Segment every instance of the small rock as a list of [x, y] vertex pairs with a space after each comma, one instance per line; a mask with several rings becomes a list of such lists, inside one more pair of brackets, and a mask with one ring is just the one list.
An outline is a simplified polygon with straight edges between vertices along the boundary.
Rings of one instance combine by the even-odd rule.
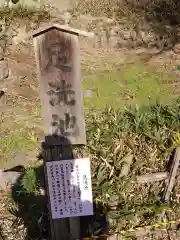
[[90, 89], [86, 90], [84, 90], [84, 97], [93, 97], [93, 91]]
[[39, 191], [41, 196], [45, 196], [45, 190], [42, 188], [40, 188]]
[[1, 61], [0, 64], [0, 81], [2, 81], [7, 78], [8, 78], [9, 74], [9, 70], [7, 61]]
[[125, 87], [129, 84], [126, 82], [121, 82], [118, 84], [122, 87]]
[[119, 29], [118, 32], [119, 32], [119, 36], [123, 38], [122, 39], [126, 40], [130, 39], [131, 35], [131, 32], [128, 28], [127, 30], [123, 29]]
[[0, 169], [0, 189], [2, 190], [6, 190], [7, 186], [11, 185], [11, 186], [16, 184], [21, 174], [20, 172], [4, 172], [4, 170], [2, 169]]
[[173, 47], [175, 48], [173, 49], [176, 54], [179, 54], [180, 52], [180, 44], [177, 44]]
[[0, 106], [2, 106], [6, 105], [7, 100], [7, 96], [6, 93], [7, 89], [0, 89]]
[[70, 13], [69, 12], [65, 12], [61, 17], [61, 18], [64, 22], [64, 24], [69, 24], [72, 17]]

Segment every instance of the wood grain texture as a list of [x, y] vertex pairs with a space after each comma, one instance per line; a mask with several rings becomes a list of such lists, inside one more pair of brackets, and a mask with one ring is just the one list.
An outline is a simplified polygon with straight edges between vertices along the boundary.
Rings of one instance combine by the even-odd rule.
[[51, 230], [49, 235], [49, 240], [57, 240], [62, 239], [69, 240], [69, 223], [68, 219], [52, 219], [52, 215], [51, 210], [49, 190], [47, 174], [46, 162], [51, 160], [52, 161], [58, 158], [59, 154], [58, 153], [60, 149], [59, 148], [61, 147], [54, 147], [54, 149], [48, 146], [44, 143], [43, 144], [43, 151], [44, 169], [45, 177], [46, 189], [46, 193], [48, 200], [48, 208], [49, 214], [50, 228]]
[[[40, 82], [40, 95], [43, 108], [44, 117], [47, 128], [46, 135], [54, 135], [66, 137], [70, 142], [72, 144], [86, 144], [86, 139], [84, 118], [83, 97], [81, 86], [80, 61], [79, 56], [79, 49], [78, 36], [69, 33], [63, 32], [55, 28], [53, 28], [48, 31], [38, 36], [34, 37], [34, 42], [35, 52]], [[66, 144], [63, 141], [57, 142], [57, 138], [54, 143], [55, 145]]]
[[45, 170], [46, 193], [47, 191], [51, 231], [51, 240], [75, 240], [80, 238], [80, 218], [76, 217], [72, 218], [58, 219], [52, 219], [52, 216], [50, 204], [49, 188], [47, 174], [46, 162], [51, 161], [57, 161], [73, 159], [72, 145], [82, 145], [86, 144], [86, 138], [84, 118], [83, 100], [83, 96], [81, 88], [80, 62], [79, 55], [79, 50], [78, 33], [69, 32], [65, 30], [62, 31], [56, 27], [52, 26], [49, 28], [44, 28], [43, 31], [38, 31], [36, 35], [33, 35], [34, 46], [37, 65], [40, 82], [40, 95], [46, 126], [46, 134], [45, 141], [43, 145], [43, 155]]
[[51, 29], [55, 28], [63, 32], [69, 33], [91, 38], [94, 37], [94, 33], [85, 31], [83, 30], [76, 29], [71, 27], [68, 25], [61, 25], [54, 23], [56, 24], [48, 24], [50, 25], [44, 24], [46, 25], [42, 26], [38, 29], [29, 33], [28, 36], [29, 37], [33, 36], [34, 37], [35, 37], [47, 31], [47, 30], [51, 30]]
[[177, 148], [175, 152], [171, 167], [169, 175], [169, 181], [167, 183], [163, 196], [163, 201], [168, 202], [170, 200], [170, 196], [172, 191], [174, 187], [175, 182], [177, 173], [179, 167], [180, 159], [180, 148]]
[[60, 239], [67, 240], [75, 240], [80, 238], [80, 218], [78, 217], [71, 218], [57, 219], [52, 219], [52, 216], [50, 202], [49, 189], [47, 175], [46, 162], [51, 161], [59, 161], [69, 159], [73, 159], [73, 152], [71, 147], [73, 147], [71, 145], [59, 146], [52, 146], [46, 145], [46, 141], [44, 144], [43, 142], [43, 155], [45, 175], [46, 189], [48, 200], [48, 207], [50, 218], [51, 236], [50, 240], [62, 240]]
[[146, 183], [160, 181], [167, 179], [169, 175], [168, 172], [158, 172], [156, 173], [149, 174], [138, 176], [137, 177], [137, 182], [141, 184]]

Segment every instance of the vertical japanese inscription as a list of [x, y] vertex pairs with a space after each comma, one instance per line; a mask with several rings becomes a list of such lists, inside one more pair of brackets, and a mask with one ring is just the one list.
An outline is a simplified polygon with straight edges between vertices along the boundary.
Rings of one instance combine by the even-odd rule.
[[78, 126], [77, 128], [76, 118], [75, 116], [71, 116], [69, 113], [65, 113], [64, 115], [64, 119], [60, 118], [58, 115], [54, 114], [52, 116], [52, 121], [51, 125], [53, 130], [53, 132], [55, 135], [59, 135], [59, 134], [67, 137], [71, 136], [75, 136], [74, 137], [78, 135], [79, 131]]
[[[50, 187], [49, 190], [50, 194], [52, 215], [54, 219], [59, 218], [75, 216], [83, 216], [88, 214], [92, 215], [92, 194], [90, 174], [90, 166], [89, 162], [84, 159], [72, 159], [74, 160], [66, 160], [50, 162], [46, 163], [48, 178], [48, 182]], [[88, 180], [88, 189], [83, 187], [84, 177], [85, 175]], [[86, 162], [82, 165], [82, 160]]]
[[63, 107], [67, 110], [64, 112], [64, 116], [59, 117], [58, 114], [52, 114], [52, 120], [51, 125], [53, 134], [58, 135], [69, 137], [75, 137], [79, 135], [79, 131], [77, 123], [77, 117], [69, 113], [68, 107], [72, 107], [76, 105], [75, 96], [75, 92], [73, 89], [72, 85], [66, 82], [66, 77], [70, 75], [72, 70], [71, 54], [71, 46], [70, 42], [63, 42], [57, 43], [53, 43], [49, 46], [47, 50], [48, 56], [48, 63], [46, 67], [46, 70], [53, 68], [60, 70], [60, 71], [57, 81], [49, 81], [48, 86], [49, 90], [46, 92], [49, 97], [49, 102], [50, 106], [54, 108], [59, 107]]
[[62, 43], [52, 43], [50, 47], [48, 48], [47, 49], [48, 59], [48, 63], [45, 68], [45, 70], [48, 70], [49, 67], [53, 67], [58, 69], [65, 73], [70, 72], [71, 72], [72, 68], [71, 57], [71, 48], [70, 44], [68, 47], [68, 43], [64, 42], [60, 42]]
[[70, 84], [66, 84], [65, 80], [60, 81], [62, 82], [55, 82], [57, 83], [49, 82], [48, 84], [51, 89], [46, 93], [50, 96], [50, 100], [49, 102], [51, 106], [60, 105], [68, 105], [72, 106], [75, 105], [75, 91], [72, 90], [72, 86]]
[[[43, 30], [42, 34], [35, 35], [34, 40], [38, 67], [40, 75], [41, 101], [43, 108], [45, 120], [49, 135], [56, 135], [65, 136], [73, 144], [85, 144], [86, 140], [84, 119], [83, 100], [81, 89], [80, 63], [79, 54], [79, 50], [78, 35], [75, 33], [63, 31], [59, 27]], [[63, 145], [65, 143], [61, 137]], [[57, 143], [60, 144], [61, 140]]]

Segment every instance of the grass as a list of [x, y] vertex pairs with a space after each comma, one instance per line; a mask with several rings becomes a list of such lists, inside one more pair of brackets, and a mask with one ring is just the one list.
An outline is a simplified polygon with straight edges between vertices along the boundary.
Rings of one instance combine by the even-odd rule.
[[77, 6], [74, 10], [75, 13], [79, 12], [82, 14], [89, 14], [89, 13], [93, 16], [105, 16], [109, 17], [113, 16], [113, 14], [120, 10], [119, 0], [104, 0], [106, 1], [98, 0], [94, 0], [90, 1], [88, 0], [84, 1], [80, 0]]
[[51, 19], [50, 18], [50, 14], [49, 11], [45, 9], [45, 7], [38, 8], [32, 7], [27, 7], [22, 5], [18, 5], [13, 8], [0, 6], [0, 19], [3, 20], [9, 21], [16, 18], [21, 19], [26, 19], [37, 22], [40, 22]]
[[[165, 213], [175, 213], [175, 218], [179, 218], [179, 205], [174, 196], [179, 193], [179, 188], [175, 189], [171, 196], [170, 204], [163, 203], [161, 199], [164, 188], [164, 182], [158, 182], [151, 184], [138, 184], [135, 177], [143, 174], [162, 171], [166, 171], [166, 169], [172, 149], [180, 145], [180, 140], [179, 136], [180, 124], [179, 101], [170, 106], [158, 104], [144, 107], [130, 107], [124, 110], [109, 108], [105, 108], [99, 112], [89, 113], [86, 119], [86, 123], [88, 142], [87, 146], [80, 150], [89, 154], [91, 161], [93, 192], [94, 202], [98, 205], [102, 206], [102, 214], [105, 214], [108, 218], [111, 230], [116, 231], [124, 230], [161, 221], [160, 217]], [[38, 192], [36, 186], [40, 186], [37, 180], [36, 169], [29, 168], [26, 172], [22, 180], [21, 184], [24, 190], [28, 194], [33, 194], [36, 196]]]
[[[85, 108], [87, 113], [93, 109], [96, 111], [109, 106], [119, 109], [123, 109], [124, 107], [129, 105], [134, 106], [137, 104], [140, 106], [147, 105], [151, 105], [157, 102], [164, 104], [172, 102], [174, 99], [170, 88], [163, 84], [166, 78], [165, 76], [150, 69], [141, 64], [136, 64], [132, 65], [127, 65], [121, 66], [119, 70], [106, 71], [89, 76], [89, 72], [85, 73], [83, 84], [84, 89], [92, 89], [93, 93], [93, 97], [85, 97]], [[16, 154], [21, 151], [29, 151], [38, 149], [39, 145], [38, 140], [44, 134], [40, 123], [42, 119], [41, 116], [41, 110], [39, 102], [37, 102], [38, 98], [38, 90], [32, 93], [36, 95], [32, 98], [28, 96], [25, 98], [20, 98], [19, 94], [21, 94], [17, 81], [12, 92], [14, 92], [10, 100], [9, 104], [14, 106], [10, 110], [3, 113], [0, 124], [1, 132], [0, 145], [1, 143], [0, 158], [0, 163], [11, 161]], [[33, 89], [37, 89], [36, 81], [31, 81]], [[29, 94], [23, 87], [23, 94]], [[15, 105], [12, 103], [16, 101]]]
[[[98, 205], [102, 206], [103, 214], [107, 215], [111, 230], [121, 230], [153, 223], [159, 220], [159, 215], [170, 210], [176, 213], [177, 218], [179, 215], [179, 205], [174, 196], [179, 193], [179, 189], [175, 189], [171, 197], [171, 201], [170, 205], [166, 205], [161, 201], [161, 197], [164, 186], [163, 182], [152, 184], [147, 184], [141, 185], [137, 184], [136, 177], [138, 175], [160, 171], [165, 171], [172, 149], [180, 145], [179, 128], [180, 130], [179, 117], [179, 103], [174, 101], [174, 97], [170, 88], [166, 84], [167, 76], [148, 67], [141, 63], [122, 65], [115, 64], [116, 59], [112, 59], [113, 65], [110, 69], [106, 69], [106, 62], [100, 59], [101, 64], [104, 64], [102, 68], [91, 72], [85, 63], [86, 71], [84, 72], [83, 89], [92, 89], [93, 93], [93, 97], [85, 97], [86, 119], [86, 123], [88, 142], [87, 146], [83, 150], [90, 155], [92, 163], [92, 177], [94, 202]], [[16, 82], [17, 86], [13, 88], [9, 105], [12, 106], [11, 110], [2, 113], [0, 121], [0, 128], [1, 134], [0, 143], [1, 147], [0, 152], [0, 163], [8, 162], [12, 162], [15, 155], [19, 152], [33, 151], [39, 148], [38, 138], [43, 135], [43, 131], [40, 127], [42, 123], [38, 92], [33, 92], [33, 97], [28, 95], [29, 90], [26, 91], [24, 82], [22, 90]], [[19, 199], [27, 199], [25, 201], [21, 200], [18, 207], [28, 212], [28, 227], [32, 228], [34, 233], [34, 228], [43, 214], [43, 210], [36, 203], [36, 199], [40, 197], [39, 180], [39, 173], [36, 166], [31, 166], [25, 172], [20, 184]], [[0, 13], [3, 19], [13, 20], [13, 18], [30, 19], [35, 21], [48, 16], [44, 11], [41, 16], [38, 12], [33, 10], [17, 8], [13, 13], [7, 9], [0, 9]], [[27, 85], [33, 85], [33, 89], [38, 89], [37, 82], [30, 79], [26, 80]], [[32, 214], [34, 206], [38, 209], [36, 216]], [[35, 201], [27, 202], [28, 197], [35, 197]], [[94, 67], [99, 67], [97, 61], [95, 65], [93, 58]], [[19, 216], [24, 220], [24, 213]], [[22, 92], [24, 98], [19, 98]], [[20, 210], [17, 207], [17, 216]], [[29, 239], [37, 239], [38, 236]]]
[[41, 135], [42, 131], [38, 126], [39, 122], [41, 118], [39, 115], [39, 105], [35, 106], [31, 109], [32, 106], [27, 106], [26, 104], [20, 105], [17, 104], [16, 106], [1, 115], [0, 127], [1, 131], [0, 146], [1, 144], [0, 155], [0, 164], [4, 164], [12, 161], [16, 154], [20, 152], [27, 152], [35, 150], [38, 148], [38, 137]]
[[134, 104], [143, 105], [149, 105], [153, 104], [157, 102], [162, 103], [168, 103], [172, 102], [173, 98], [172, 90], [168, 86], [164, 84], [166, 80], [166, 76], [151, 69], [147, 67], [141, 63], [130, 65], [125, 65], [120, 67], [120, 70], [108, 71], [85, 77], [83, 83], [84, 89], [91, 89], [93, 93], [93, 97], [89, 99], [85, 96], [85, 104], [87, 108], [91, 108], [98, 109], [102, 108], [106, 106], [112, 106], [117, 108], [121, 108], [125, 105], [136, 105]]
[[0, 139], [1, 150], [0, 148], [0, 162], [4, 162], [3, 163], [10, 161], [16, 154], [16, 153], [26, 151], [33, 151], [36, 146], [36, 140], [32, 138], [34, 136], [29, 133], [29, 129], [27, 129], [23, 128], [25, 129], [21, 129], [18, 131], [13, 131], [12, 134], [6, 136], [2, 136], [4, 137]]
[[[161, 201], [162, 192], [164, 188], [164, 182], [139, 185], [136, 180], [136, 176], [138, 175], [160, 171], [165, 171], [172, 149], [180, 145], [180, 139], [179, 132], [180, 128], [179, 101], [175, 102], [169, 89], [163, 84], [165, 80], [162, 74], [152, 71], [140, 64], [124, 66], [119, 70], [111, 72], [107, 71], [97, 74], [102, 78], [86, 76], [83, 83], [85, 88], [98, 88], [98, 98], [86, 99], [85, 107], [89, 109], [86, 113], [86, 124], [88, 143], [86, 147], [82, 150], [89, 154], [91, 162], [93, 190], [94, 202], [98, 205], [102, 206], [103, 212], [108, 218], [110, 229], [115, 231], [149, 224], [160, 221], [159, 215], [171, 211], [179, 218], [179, 205], [174, 196], [179, 193], [179, 189], [175, 189], [171, 197], [171, 201], [169, 205], [165, 204]], [[33, 150], [39, 147], [37, 139], [42, 132], [37, 127], [41, 122], [41, 118], [40, 107], [37, 96], [25, 100], [13, 95], [11, 100], [16, 99], [16, 103], [13, 107], [11, 112], [6, 112], [2, 115], [0, 124], [2, 137], [1, 142], [0, 161], [11, 160], [16, 152]], [[18, 197], [23, 197], [27, 198], [32, 197], [36, 199], [40, 196], [37, 166], [31, 168], [26, 170], [25, 174], [20, 184], [21, 190]], [[28, 225], [32, 230], [38, 220], [45, 213], [38, 210], [37, 218], [32, 214], [28, 214]], [[129, 95], [135, 96], [135, 99], [127, 100], [127, 108], [123, 107], [124, 101], [118, 96], [128, 90]], [[26, 208], [26, 202], [21, 202], [21, 210]], [[32, 213], [35, 205], [34, 201], [29, 207]], [[18, 219], [24, 217], [24, 213], [20, 215], [16, 212]], [[173, 98], [173, 104], [166, 105], [166, 103], [172, 102]], [[91, 111], [92, 107], [99, 111]], [[105, 105], [115, 106], [109, 108]], [[166, 98], [169, 93], [169, 99]], [[147, 96], [151, 96], [150, 100]]]
[[[91, 79], [92, 82], [87, 81], [85, 77], [84, 85], [89, 88], [95, 86], [99, 88], [99, 99], [93, 98], [93, 103], [86, 99], [86, 106], [89, 110], [86, 114], [86, 125], [88, 141], [87, 147], [83, 150], [90, 155], [92, 163], [92, 171], [93, 193], [95, 203], [103, 206], [103, 214], [107, 215], [111, 230], [120, 230], [147, 224], [159, 221], [159, 215], [170, 210], [178, 213], [178, 202], [168, 205], [161, 202], [161, 194], [164, 187], [163, 183], [138, 185], [135, 176], [153, 172], [166, 171], [166, 167], [172, 149], [180, 144], [179, 129], [180, 129], [179, 118], [179, 102], [166, 106], [166, 95], [164, 94], [162, 100], [163, 104], [152, 104], [159, 99], [159, 94], [168, 90], [162, 85], [163, 79], [162, 75], [155, 72], [148, 72], [146, 68], [139, 65], [131, 65], [129, 68], [125, 65], [121, 71], [116, 71], [111, 74], [108, 72], [99, 75], [103, 77], [102, 79]], [[0, 140], [1, 147], [0, 156], [1, 161], [11, 160], [16, 152], [33, 150], [39, 147], [37, 139], [41, 132], [35, 126], [40, 124], [41, 120], [41, 115], [39, 103], [18, 98], [16, 104], [10, 113], [6, 112], [2, 115], [0, 127], [3, 136]], [[26, 171], [21, 183], [21, 190], [19, 197], [22, 195], [39, 197], [39, 185], [36, 167], [32, 167]], [[113, 102], [114, 92], [117, 98], [125, 87], [135, 93], [139, 93], [138, 98], [126, 109], [124, 108], [122, 99], [120, 98]], [[30, 220], [28, 224], [36, 224], [33, 216], [29, 215]], [[102, 110], [91, 112], [91, 107], [102, 108]], [[126, 82], [126, 85], [118, 88], [120, 82]], [[114, 108], [105, 108], [105, 104], [114, 106]], [[154, 101], [147, 99], [147, 93], [151, 96]], [[157, 91], [158, 87], [162, 91]], [[121, 77], [120, 81], [117, 76]], [[98, 83], [103, 80], [102, 84]], [[137, 103], [139, 100], [139, 108]]]
[[[107, 215], [111, 230], [123, 230], [156, 222], [161, 220], [159, 216], [171, 211], [176, 217], [180, 216], [179, 205], [176, 195], [180, 194], [179, 186], [176, 186], [171, 196], [171, 200], [169, 205], [163, 203], [161, 199], [164, 183], [147, 184], [139, 185], [136, 180], [137, 175], [155, 172], [165, 171], [172, 150], [180, 144], [179, 102], [175, 102], [171, 88], [165, 84], [167, 79], [165, 75], [147, 67], [141, 63], [118, 66], [116, 59], [110, 59], [112, 68], [106, 70], [105, 61], [102, 69], [91, 72], [85, 63], [86, 71], [84, 72], [83, 89], [92, 89], [93, 97], [85, 97], [86, 123], [88, 143], [86, 147], [80, 150], [87, 152], [91, 158], [94, 202], [102, 207], [102, 214]], [[17, 153], [37, 150], [39, 146], [38, 138], [43, 135], [43, 131], [40, 127], [42, 122], [38, 93], [33, 94], [33, 98], [23, 89], [25, 99], [21, 99], [16, 87], [12, 91], [9, 104], [12, 108], [7, 108], [5, 112], [1, 113], [0, 124], [1, 137], [0, 142], [0, 163], [13, 162], [14, 157]], [[15, 215], [26, 223], [26, 227], [31, 226], [32, 232], [36, 233], [35, 227], [43, 215], [44, 211], [42, 204], [37, 204], [37, 198], [42, 197], [40, 193], [39, 167], [43, 176], [43, 167], [32, 166], [25, 171], [20, 183], [19, 201]], [[17, 7], [12, 10], [8, 8], [0, 8], [0, 18], [7, 23], [15, 19], [23, 19], [39, 22], [50, 19], [50, 14], [44, 9], [39, 10], [22, 7]], [[111, 17], [114, 13], [123, 15], [119, 8], [109, 6], [113, 4], [116, 6], [117, 0], [94, 0], [92, 5], [82, 1], [76, 10], [82, 13], [90, 12], [94, 16], [104, 16]], [[30, 78], [29, 85], [34, 84], [32, 89], [38, 89], [37, 82], [33, 84]], [[28, 215], [28, 222], [23, 212], [22, 208]], [[40, 236], [35, 236], [29, 239], [36, 239]], [[99, 67], [97, 61], [93, 66]], [[123, 14], [128, 15], [128, 11]], [[35, 208], [36, 214], [33, 215]], [[94, 228], [91, 233], [94, 233]]]
[[[93, 97], [85, 97], [85, 106], [87, 114], [91, 109], [98, 110], [107, 106], [111, 106], [118, 109], [119, 108], [123, 109], [125, 105], [150, 105], [157, 102], [165, 104], [173, 101], [173, 96], [170, 89], [163, 82], [165, 77], [161, 74], [153, 71], [145, 67], [141, 64], [132, 65], [122, 66], [120, 70], [109, 71], [92, 76], [86, 75], [83, 82], [84, 89], [92, 89], [93, 93]], [[1, 136], [0, 142], [1, 146], [0, 155], [0, 163], [11, 161], [16, 153], [20, 151], [28, 151], [37, 149], [39, 145], [37, 139], [43, 135], [43, 130], [39, 127], [41, 119], [41, 111], [39, 103], [37, 100], [39, 98], [33, 97], [35, 102], [31, 102], [27, 95], [27, 100], [15, 97], [17, 104], [9, 112], [5, 112], [2, 116], [0, 125], [1, 131]], [[18, 84], [15, 89], [18, 89]], [[11, 101], [14, 101], [12, 97]], [[16, 94], [18, 94], [19, 89]]]
[[150, 224], [158, 220], [159, 213], [163, 213], [168, 208], [173, 208], [173, 205], [164, 205], [161, 201], [161, 194], [164, 188], [162, 182], [140, 185], [136, 181], [136, 176], [139, 175], [153, 172], [166, 171], [166, 168], [170, 154], [173, 148], [177, 146], [173, 139], [179, 132], [180, 127], [179, 120], [179, 109], [178, 104], [171, 107], [159, 105], [151, 106], [144, 108], [131, 108], [124, 111], [112, 109], [105, 109], [99, 114], [95, 113], [87, 118], [87, 126], [88, 144], [87, 148], [90, 153], [92, 164], [92, 172], [94, 200], [104, 206], [104, 212], [108, 215], [111, 227], [116, 229], [124, 229], [146, 224]]

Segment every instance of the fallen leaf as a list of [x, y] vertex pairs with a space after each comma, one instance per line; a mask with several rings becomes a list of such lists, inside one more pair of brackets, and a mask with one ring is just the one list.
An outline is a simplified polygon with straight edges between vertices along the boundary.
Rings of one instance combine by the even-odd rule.
[[120, 175], [119, 176], [120, 178], [128, 175], [129, 171], [130, 171], [130, 167], [132, 163], [133, 159], [133, 154], [129, 155], [128, 155], [124, 158], [123, 159], [123, 163]]

